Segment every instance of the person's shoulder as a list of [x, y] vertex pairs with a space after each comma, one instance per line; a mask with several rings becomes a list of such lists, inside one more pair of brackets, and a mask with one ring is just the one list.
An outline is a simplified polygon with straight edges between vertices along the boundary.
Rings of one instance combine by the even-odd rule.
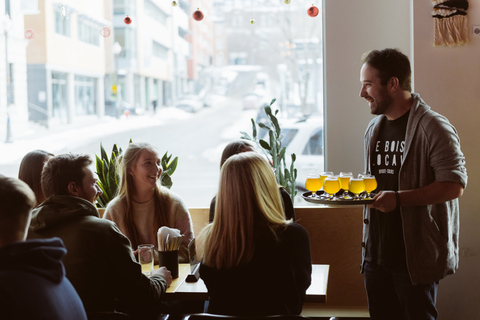
[[125, 208], [126, 206], [124, 199], [125, 198], [119, 198], [121, 197], [117, 196], [109, 202], [106, 208], [106, 212], [108, 210], [119, 210]]
[[283, 233], [288, 237], [309, 237], [309, 234], [306, 228], [299, 224], [294, 222], [290, 222], [292, 223], [287, 224]]
[[124, 200], [124, 198], [116, 197], [114, 198], [114, 199], [109, 202], [105, 210], [104, 218], [107, 219], [111, 220], [115, 220], [115, 218], [118, 218], [124, 214], [126, 210], [126, 204]]
[[183, 200], [179, 195], [169, 189], [165, 187], [161, 187], [161, 195], [171, 200], [172, 206], [176, 207], [179, 206], [187, 208], [186, 207], [185, 203]]

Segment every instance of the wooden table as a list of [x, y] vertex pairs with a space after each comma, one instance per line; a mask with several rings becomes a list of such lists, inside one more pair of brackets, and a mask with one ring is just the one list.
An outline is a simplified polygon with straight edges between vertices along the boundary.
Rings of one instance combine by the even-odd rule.
[[[202, 279], [200, 279], [196, 282], [190, 283], [184, 281], [190, 270], [190, 264], [179, 264], [179, 277], [173, 280], [170, 286], [166, 291], [166, 300], [208, 300], [208, 291]], [[312, 264], [312, 282], [306, 293], [305, 302], [312, 303], [325, 303], [326, 301], [328, 279], [329, 265]], [[155, 269], [159, 268], [155, 265]]]

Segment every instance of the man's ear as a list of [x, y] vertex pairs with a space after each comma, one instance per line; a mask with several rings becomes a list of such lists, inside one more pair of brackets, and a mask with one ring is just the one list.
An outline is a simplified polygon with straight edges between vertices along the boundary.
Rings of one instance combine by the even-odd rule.
[[397, 77], [391, 77], [388, 83], [388, 88], [392, 91], [390, 92], [394, 92], [400, 87], [399, 80]]
[[70, 182], [68, 185], [68, 191], [70, 195], [75, 196], [79, 196], [79, 188], [77, 187], [75, 182]]

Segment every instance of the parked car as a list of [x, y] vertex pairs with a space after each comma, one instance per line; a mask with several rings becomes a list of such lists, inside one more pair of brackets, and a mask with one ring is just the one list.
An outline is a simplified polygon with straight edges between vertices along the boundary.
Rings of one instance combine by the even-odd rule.
[[[319, 173], [324, 171], [323, 125], [323, 117], [317, 116], [312, 116], [301, 119], [291, 120], [279, 120], [282, 131], [282, 146], [286, 146], [286, 158], [288, 167], [291, 160], [290, 154], [295, 153], [296, 157], [295, 166], [297, 169], [297, 177], [296, 181], [297, 189], [306, 191], [304, 186], [306, 178], [309, 173]], [[259, 129], [259, 138], [269, 141], [266, 136], [266, 130]]]
[[199, 111], [204, 107], [203, 103], [199, 98], [195, 98], [195, 96], [186, 96], [184, 97], [179, 99], [175, 102], [174, 107], [187, 112], [194, 113], [198, 112]]
[[245, 110], [256, 109], [262, 106], [267, 102], [265, 101], [264, 100], [264, 96], [260, 94], [253, 92], [244, 95], [242, 100], [243, 102], [243, 109]]

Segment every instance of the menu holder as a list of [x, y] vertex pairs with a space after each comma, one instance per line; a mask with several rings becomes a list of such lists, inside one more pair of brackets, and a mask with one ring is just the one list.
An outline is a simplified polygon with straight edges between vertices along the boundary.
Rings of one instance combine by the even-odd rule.
[[200, 263], [197, 262], [196, 251], [196, 247], [195, 238], [189, 243], [188, 248], [188, 253], [191, 270], [187, 276], [185, 281], [188, 282], [197, 282], [199, 278], [199, 269]]

